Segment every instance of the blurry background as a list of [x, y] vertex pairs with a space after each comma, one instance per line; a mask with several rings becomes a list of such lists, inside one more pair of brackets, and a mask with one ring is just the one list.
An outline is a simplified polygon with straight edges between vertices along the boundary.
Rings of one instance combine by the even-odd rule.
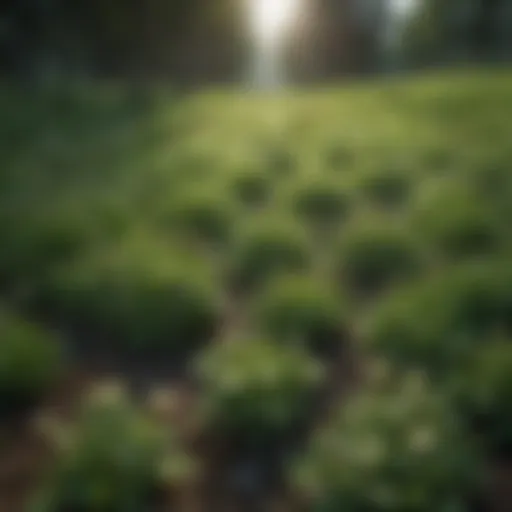
[[[185, 84], [235, 80], [242, 76], [250, 45], [245, 0], [75, 0], [5, 0], [0, 8], [0, 72], [8, 76], [38, 81], [65, 78], [119, 77], [137, 80], [168, 79]], [[296, 79], [311, 80], [349, 74], [371, 73], [436, 64], [473, 61], [498, 61], [512, 57], [512, 1], [503, 0], [303, 0], [302, 14], [289, 41], [289, 64]]]
[[512, 67], [512, 0], [3, 0], [0, 7], [0, 512], [163, 512], [471, 511], [508, 512], [512, 511]]

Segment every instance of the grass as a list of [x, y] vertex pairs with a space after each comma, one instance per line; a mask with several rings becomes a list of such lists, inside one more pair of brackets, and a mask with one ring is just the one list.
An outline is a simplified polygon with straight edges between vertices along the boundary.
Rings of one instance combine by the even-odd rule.
[[[255, 340], [265, 338], [269, 328], [253, 306], [268, 285], [276, 298], [285, 295], [284, 314], [274, 305], [279, 322], [290, 308], [292, 337], [308, 318], [344, 329], [339, 342], [351, 344], [361, 368], [376, 355], [384, 354], [390, 364], [429, 370], [449, 354], [450, 369], [456, 376], [492, 374], [492, 357], [483, 369], [475, 368], [476, 353], [499, 334], [510, 339], [509, 296], [504, 289], [486, 295], [485, 283], [474, 293], [462, 283], [460, 292], [451, 288], [458, 270], [481, 276], [498, 261], [502, 270], [512, 256], [512, 189], [512, 71], [474, 71], [446, 72], [404, 79], [295, 90], [270, 95], [229, 90], [211, 90], [181, 98], [162, 90], [149, 97], [138, 97], [117, 86], [97, 86], [73, 90], [27, 92], [0, 87], [0, 158], [0, 285], [4, 302], [55, 327], [86, 325], [90, 337], [110, 340], [117, 358], [150, 356], [171, 361], [182, 351], [190, 357], [208, 357], [224, 339]], [[281, 388], [269, 384], [264, 393], [226, 388], [220, 374], [209, 377], [227, 397], [233, 391], [243, 410], [258, 398], [254, 414], [271, 406], [273, 415], [282, 415]], [[299, 282], [306, 273], [313, 286], [298, 303], [278, 283]], [[285, 368], [286, 350], [278, 328], [261, 357], [279, 352], [280, 364]], [[438, 295], [424, 308], [425, 283], [431, 283]], [[316, 359], [327, 373], [338, 371], [313, 352], [300, 357]], [[475, 310], [489, 321], [475, 331], [472, 321]], [[446, 375], [430, 383], [450, 395]], [[383, 330], [377, 340], [368, 338], [376, 319]], [[414, 344], [395, 339], [390, 332], [410, 334]], [[468, 348], [471, 357], [460, 357], [454, 340]], [[271, 382], [262, 363], [261, 382]], [[353, 500], [358, 503], [365, 490], [357, 488]], [[214, 387], [199, 392], [200, 398], [216, 392]], [[406, 273], [409, 260], [422, 262]], [[485, 411], [492, 417], [500, 417], [500, 410]], [[435, 340], [428, 337], [437, 329], [443, 330]], [[374, 250], [376, 240], [382, 244], [382, 252]], [[381, 278], [387, 286], [372, 287]], [[329, 489], [341, 496], [347, 489]], [[490, 399], [488, 407], [500, 407]]]

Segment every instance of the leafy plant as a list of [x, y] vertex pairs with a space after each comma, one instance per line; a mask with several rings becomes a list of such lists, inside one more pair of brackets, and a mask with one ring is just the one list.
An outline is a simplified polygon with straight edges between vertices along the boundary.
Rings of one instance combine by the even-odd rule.
[[192, 476], [193, 460], [187, 455], [176, 434], [169, 426], [160, 424], [134, 405], [124, 391], [116, 387], [101, 387], [86, 397], [76, 420], [70, 424], [55, 423], [47, 434], [52, 438], [56, 449], [56, 456], [45, 487], [38, 498], [36, 510], [44, 512], [65, 512], [72, 510], [77, 512], [102, 511], [124, 512], [144, 510], [148, 507], [158, 505], [159, 492], [169, 491], [173, 486], [179, 485]]
[[263, 151], [264, 165], [270, 172], [276, 176], [288, 177], [294, 172], [296, 165], [296, 159], [292, 152], [283, 145], [279, 144], [269, 144]]
[[292, 198], [294, 211], [299, 218], [309, 222], [322, 225], [329, 225], [336, 224], [343, 220], [348, 216], [351, 205], [351, 200], [346, 191], [341, 188], [337, 183], [330, 180], [311, 179], [302, 184], [295, 190]]
[[255, 316], [265, 331], [279, 342], [290, 342], [304, 344], [315, 352], [322, 353], [327, 353], [340, 347], [347, 330], [346, 325], [347, 321], [346, 306], [337, 294], [329, 285], [310, 276], [300, 276], [286, 277], [273, 281], [255, 301]]
[[503, 238], [503, 229], [500, 220], [489, 203], [477, 194], [466, 190], [451, 190], [451, 186], [446, 185], [443, 189], [425, 198], [419, 204], [413, 218], [413, 226], [434, 248], [438, 249], [443, 256], [450, 258], [460, 258], [492, 254], [502, 246]]
[[189, 256], [167, 252], [165, 246], [145, 245], [139, 239], [127, 244], [123, 244], [92, 254], [55, 274], [42, 291], [39, 300], [49, 309], [64, 315], [72, 325], [110, 335], [119, 342], [122, 349], [142, 354], [160, 352], [177, 354], [190, 351], [211, 337], [217, 325], [219, 313], [219, 300], [214, 280], [208, 268]]
[[378, 206], [390, 207], [401, 206], [406, 202], [410, 193], [412, 184], [410, 174], [403, 170], [395, 168], [389, 169], [380, 169], [369, 171], [362, 173], [359, 186], [363, 194], [374, 204]]
[[62, 369], [63, 363], [63, 353], [59, 342], [52, 334], [33, 324], [27, 322], [11, 313], [3, 311], [0, 315], [0, 415], [23, 412], [29, 407], [35, 405], [56, 382]]
[[235, 213], [228, 199], [222, 195], [219, 191], [213, 194], [204, 193], [201, 189], [197, 191], [184, 192], [172, 201], [168, 213], [170, 224], [175, 227], [180, 231], [190, 235], [195, 236], [210, 242], [219, 243], [227, 242], [231, 234]]
[[510, 197], [512, 186], [512, 178], [510, 174], [508, 162], [492, 161], [480, 162], [472, 166], [467, 174], [467, 176], [475, 186], [489, 198], [493, 200], [497, 199], [502, 200]]
[[232, 181], [232, 189], [235, 195], [243, 204], [250, 205], [258, 205], [264, 202], [270, 194], [271, 180], [265, 172], [260, 170], [245, 170], [235, 174]]
[[206, 416], [214, 427], [254, 438], [260, 438], [290, 427], [307, 412], [308, 406], [324, 376], [322, 366], [297, 347], [286, 346], [262, 340], [235, 340], [211, 345], [199, 357], [196, 363], [196, 373], [203, 386], [203, 397]]
[[330, 167], [335, 170], [343, 170], [352, 163], [354, 159], [354, 155], [350, 147], [343, 145], [339, 143], [334, 143], [327, 148], [325, 152], [325, 156], [326, 164]]
[[512, 454], [512, 347], [508, 340], [492, 340], [470, 355], [469, 362], [456, 372], [452, 389], [458, 409], [462, 415], [483, 439], [486, 447], [494, 456], [506, 457]]
[[397, 292], [376, 309], [368, 337], [371, 347], [401, 364], [423, 367], [433, 375], [445, 377], [467, 357], [474, 347], [480, 345], [482, 339], [497, 332], [509, 333], [512, 329], [512, 274], [507, 262], [491, 262], [484, 264], [465, 265]]
[[76, 212], [66, 209], [62, 211], [51, 212], [39, 210], [36, 214], [20, 214], [7, 210], [2, 212], [0, 222], [0, 239], [2, 246], [2, 251], [0, 255], [0, 279], [10, 284], [21, 282], [32, 283], [43, 276], [48, 269], [53, 268], [64, 262], [69, 261], [92, 241], [92, 222], [84, 212]]
[[429, 171], [436, 173], [440, 173], [445, 171], [453, 165], [456, 160], [453, 152], [446, 148], [433, 147], [426, 150], [423, 156], [423, 161]]
[[245, 286], [252, 286], [256, 284], [262, 284], [279, 275], [289, 272], [302, 270], [310, 265], [311, 253], [307, 235], [300, 225], [278, 218], [267, 218], [248, 228], [239, 238], [235, 246], [232, 267], [232, 276], [235, 282]]
[[475, 458], [468, 438], [443, 397], [430, 389], [420, 375], [408, 374], [402, 377], [376, 381], [348, 399], [347, 403], [334, 413], [329, 423], [315, 434], [308, 450], [292, 471], [292, 479], [298, 487], [311, 500], [311, 510], [317, 512], [346, 510], [399, 511], [430, 512], [434, 510], [464, 510], [477, 482]]
[[418, 273], [422, 264], [422, 258], [418, 244], [411, 234], [402, 228], [377, 223], [373, 224], [354, 226], [346, 232], [341, 242], [337, 258], [338, 275], [343, 282], [347, 283], [350, 288], [357, 291], [377, 291], [396, 282], [403, 281]]

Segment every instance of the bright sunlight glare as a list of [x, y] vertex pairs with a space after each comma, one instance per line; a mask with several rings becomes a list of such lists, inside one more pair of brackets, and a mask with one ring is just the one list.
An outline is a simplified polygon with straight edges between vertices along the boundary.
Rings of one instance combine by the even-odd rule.
[[272, 44], [282, 37], [283, 33], [285, 32], [297, 11], [300, 0], [249, 0], [249, 8], [250, 22], [256, 38], [260, 44]]
[[391, 8], [394, 13], [399, 16], [406, 16], [413, 12], [418, 5], [420, 0], [391, 0]]

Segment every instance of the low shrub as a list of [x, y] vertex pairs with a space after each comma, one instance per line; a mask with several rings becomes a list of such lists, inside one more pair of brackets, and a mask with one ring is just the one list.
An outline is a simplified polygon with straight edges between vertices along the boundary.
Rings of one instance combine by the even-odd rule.
[[366, 292], [378, 291], [385, 287], [397, 282], [403, 281], [418, 273], [422, 265], [422, 258], [419, 245], [410, 232], [402, 228], [391, 225], [381, 225], [377, 224], [356, 225], [347, 230], [341, 242], [337, 257], [337, 272], [342, 282], [347, 284], [352, 290]]
[[241, 202], [246, 205], [259, 205], [265, 201], [269, 195], [271, 190], [271, 179], [265, 172], [258, 170], [247, 170], [236, 173], [233, 177], [231, 186], [234, 194], [238, 199]]
[[196, 373], [203, 386], [204, 409], [206, 417], [213, 427], [220, 430], [243, 435], [255, 440], [280, 432], [289, 428], [306, 413], [314, 392], [323, 379], [323, 370], [321, 365], [297, 347], [286, 346], [262, 340], [234, 340], [210, 345], [199, 357], [196, 364]]
[[171, 226], [176, 228], [180, 232], [214, 243], [223, 243], [229, 240], [235, 217], [235, 212], [228, 198], [224, 197], [219, 191], [211, 194], [205, 193], [201, 190], [184, 192], [173, 199], [165, 216]]
[[78, 512], [143, 510], [163, 505], [157, 501], [167, 492], [186, 481], [192, 475], [193, 467], [192, 462], [181, 445], [176, 434], [169, 426], [159, 424], [132, 403], [126, 394], [117, 388], [110, 387], [93, 392], [85, 399], [77, 419], [69, 424], [55, 423], [48, 434], [54, 443], [56, 451], [55, 459], [43, 490], [38, 495], [34, 509], [43, 512], [66, 512], [72, 510]]
[[234, 283], [243, 286], [249, 286], [260, 285], [277, 276], [285, 273], [303, 270], [309, 266], [311, 261], [311, 251], [307, 235], [300, 225], [278, 218], [268, 218], [248, 228], [235, 243], [231, 272]]
[[0, 311], [0, 416], [21, 413], [37, 403], [48, 392], [58, 379], [63, 367], [63, 352], [59, 342], [54, 336], [41, 328], [26, 321], [10, 313]]
[[469, 178], [476, 188], [491, 200], [501, 200], [509, 197], [512, 189], [512, 177], [510, 171], [510, 164], [507, 162], [494, 162], [490, 161], [476, 164], [471, 167], [466, 173], [466, 177]]
[[38, 300], [47, 309], [64, 317], [72, 326], [109, 336], [121, 344], [120, 348], [140, 354], [158, 352], [187, 353], [211, 337], [217, 325], [219, 316], [219, 305], [218, 288], [208, 268], [193, 259], [188, 259], [171, 252], [165, 246], [120, 245], [87, 256], [54, 274], [39, 295]]
[[308, 276], [289, 276], [271, 283], [256, 300], [254, 305], [255, 317], [264, 330], [277, 341], [304, 344], [315, 353], [324, 354], [340, 348], [347, 331], [347, 318], [345, 305], [335, 292], [328, 284]]
[[491, 254], [501, 247], [503, 240], [503, 232], [501, 221], [490, 204], [477, 194], [462, 189], [453, 191], [450, 186], [446, 186], [436, 194], [423, 198], [413, 216], [413, 228], [429, 243], [444, 256], [453, 259]]
[[455, 156], [450, 150], [446, 148], [433, 147], [426, 150], [424, 154], [423, 161], [426, 166], [431, 172], [436, 173], [441, 173], [447, 170], [454, 164], [455, 160]]
[[507, 458], [512, 456], [512, 346], [508, 340], [489, 341], [470, 356], [468, 363], [456, 372], [453, 388], [456, 403], [462, 416], [483, 440], [486, 448], [492, 455]]
[[364, 172], [361, 176], [359, 187], [363, 195], [368, 198], [371, 203], [383, 207], [393, 207], [402, 206], [407, 200], [410, 194], [412, 186], [411, 173], [397, 168], [392, 169], [380, 169]]
[[292, 174], [295, 170], [297, 164], [295, 155], [288, 149], [282, 145], [272, 145], [272, 144], [264, 149], [263, 160], [264, 158], [264, 167], [270, 171], [270, 173], [278, 177], [282, 176], [286, 177]]
[[429, 388], [420, 376], [413, 374], [365, 387], [352, 397], [333, 415], [328, 424], [315, 434], [306, 453], [292, 469], [292, 481], [309, 498], [313, 512], [346, 510], [403, 511], [430, 512], [434, 510], [465, 510], [478, 482], [474, 455], [468, 437], [458, 423], [444, 398]]
[[371, 347], [399, 364], [416, 366], [426, 369], [431, 376], [446, 377], [450, 372], [464, 361], [481, 340], [497, 331], [507, 333], [512, 332], [512, 273], [507, 262], [491, 262], [484, 264], [465, 265], [399, 291], [379, 305], [374, 313], [367, 339]]
[[347, 146], [337, 143], [332, 145], [325, 150], [325, 158], [327, 166], [334, 170], [343, 170], [347, 168], [354, 160], [354, 154], [352, 150]]
[[0, 255], [0, 278], [5, 284], [30, 283], [41, 278], [47, 270], [72, 259], [92, 241], [92, 225], [84, 213], [76, 215], [68, 211], [54, 213], [38, 211], [36, 215], [30, 214], [18, 215], [13, 212], [6, 211], [1, 213], [0, 226], [0, 240], [2, 247]]
[[[512, 174], [510, 170], [512, 166], [508, 161], [493, 160], [471, 166], [462, 178], [465, 179], [477, 190], [483, 201], [487, 201], [491, 203], [497, 219], [509, 219], [512, 212], [510, 197], [512, 197]], [[510, 227], [507, 223], [508, 235], [510, 241]]]
[[294, 212], [301, 220], [321, 225], [329, 225], [336, 224], [346, 219], [350, 211], [351, 204], [351, 200], [347, 191], [342, 189], [338, 184], [330, 180], [313, 179], [302, 184], [294, 191], [292, 199]]

